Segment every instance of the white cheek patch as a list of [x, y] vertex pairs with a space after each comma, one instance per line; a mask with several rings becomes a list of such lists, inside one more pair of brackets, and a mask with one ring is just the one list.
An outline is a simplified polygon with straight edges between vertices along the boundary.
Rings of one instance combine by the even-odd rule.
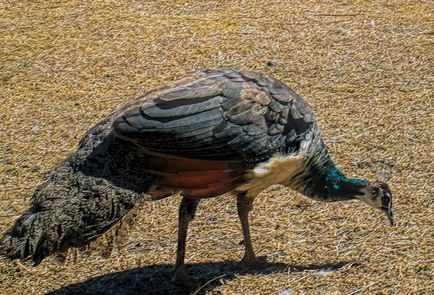
[[370, 206], [374, 208], [379, 209], [382, 207], [382, 202], [381, 197], [377, 195], [373, 195], [371, 191], [367, 190], [364, 190], [364, 194], [362, 195], [357, 198]]
[[381, 196], [377, 196], [374, 200], [374, 201], [378, 208], [381, 208], [382, 206], [382, 200]]

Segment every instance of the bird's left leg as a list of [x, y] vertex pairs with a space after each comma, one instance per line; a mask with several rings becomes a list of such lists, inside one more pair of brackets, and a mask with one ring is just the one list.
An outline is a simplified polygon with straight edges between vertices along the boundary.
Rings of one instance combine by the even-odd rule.
[[184, 262], [185, 258], [185, 248], [187, 233], [188, 225], [190, 221], [194, 219], [195, 214], [199, 201], [198, 199], [190, 199], [183, 197], [180, 205], [179, 212], [179, 224], [178, 235], [177, 256], [175, 268], [174, 273], [172, 277], [172, 281], [177, 284], [185, 286], [190, 288], [194, 287], [190, 280], [185, 272], [185, 266]]
[[251, 265], [256, 262], [254, 251], [252, 245], [250, 236], [250, 232], [248, 219], [248, 215], [252, 208], [253, 199], [248, 197], [247, 197], [245, 193], [239, 193], [237, 196], [237, 205], [238, 213], [240, 220], [242, 228], [243, 236], [243, 242], [245, 249], [245, 253], [240, 263], [244, 266]]

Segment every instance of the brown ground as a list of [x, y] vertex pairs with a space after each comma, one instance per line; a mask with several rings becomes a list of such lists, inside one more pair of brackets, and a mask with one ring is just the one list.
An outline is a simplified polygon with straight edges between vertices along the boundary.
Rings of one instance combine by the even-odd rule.
[[[433, 142], [434, 138], [433, 41], [433, 3], [429, 1], [380, 1], [376, 4], [364, 1], [330, 2], [282, 1], [139, 1], [117, 3], [108, 1], [10, 1], [1, 1], [0, 109], [0, 231], [4, 231], [27, 206], [30, 194], [43, 174], [74, 149], [81, 135], [96, 121], [141, 92], [171, 80], [192, 69], [226, 66], [258, 70], [279, 78], [293, 87], [316, 109], [324, 137], [338, 165], [351, 176], [357, 175], [372, 179], [384, 168], [392, 170], [390, 183], [396, 197], [397, 228], [391, 228], [379, 213], [359, 203], [324, 204], [303, 199], [285, 188], [273, 187], [258, 199], [251, 219], [254, 245], [258, 254], [267, 257], [269, 266], [242, 271], [232, 264], [242, 256], [241, 235], [233, 197], [226, 196], [202, 202], [190, 232], [186, 261], [194, 265], [189, 271], [199, 285], [207, 284], [196, 294], [276, 294], [286, 289], [293, 294], [331, 293], [336, 294], [378, 293], [399, 294], [434, 293], [434, 261]], [[132, 293], [177, 294], [182, 292], [168, 282], [175, 253], [178, 196], [158, 202], [146, 203], [136, 211], [136, 222], [130, 229], [128, 237], [121, 236], [116, 243], [111, 234], [99, 240], [92, 249], [69, 252], [62, 263], [60, 257], [49, 258], [36, 268], [0, 259], [0, 294], [39, 294], [55, 290], [65, 293], [119, 294]]]

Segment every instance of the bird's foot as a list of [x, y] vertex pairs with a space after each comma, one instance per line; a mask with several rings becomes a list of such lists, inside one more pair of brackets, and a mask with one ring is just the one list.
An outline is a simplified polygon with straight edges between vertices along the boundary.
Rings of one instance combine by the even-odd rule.
[[185, 265], [180, 265], [182, 266], [177, 267], [174, 272], [171, 279], [173, 283], [181, 287], [183, 287], [192, 290], [196, 287], [190, 279], [186, 273], [185, 269]]
[[266, 259], [263, 257], [256, 258], [255, 255], [251, 255], [245, 254], [241, 260], [239, 264], [240, 267], [244, 269], [249, 268], [260, 268], [266, 265]]

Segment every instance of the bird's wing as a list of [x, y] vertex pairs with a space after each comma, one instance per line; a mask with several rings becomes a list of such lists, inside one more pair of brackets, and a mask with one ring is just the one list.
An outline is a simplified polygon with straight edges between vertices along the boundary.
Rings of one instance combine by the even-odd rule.
[[307, 103], [291, 89], [279, 81], [259, 73], [229, 69], [205, 70], [173, 83], [169, 86], [148, 94], [122, 109], [113, 124], [113, 130], [115, 135], [136, 145], [148, 152], [194, 159], [211, 160], [239, 161], [245, 163], [254, 164], [267, 159], [276, 152], [286, 152], [292, 148], [297, 149], [297, 143], [315, 122], [314, 113]]

